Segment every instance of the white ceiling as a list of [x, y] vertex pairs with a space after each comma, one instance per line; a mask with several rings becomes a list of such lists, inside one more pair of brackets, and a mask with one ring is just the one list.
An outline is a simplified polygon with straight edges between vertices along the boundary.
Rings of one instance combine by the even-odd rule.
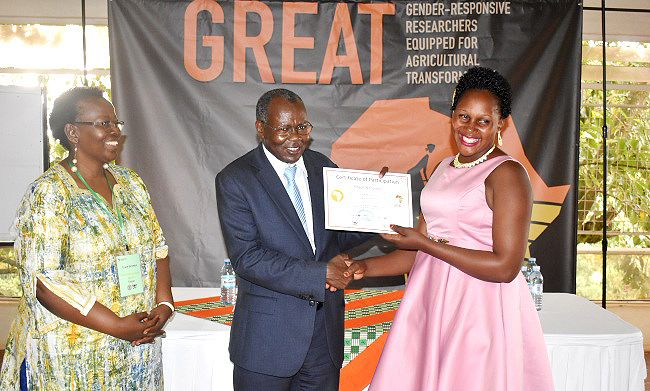
[[[77, 24], [81, 23], [81, 0], [0, 0], [0, 23]], [[606, 30], [608, 39], [615, 40], [650, 42], [650, 12], [638, 12], [634, 13], [613, 11], [606, 13], [607, 21]], [[601, 16], [600, 11], [590, 10], [584, 10], [583, 34], [585, 39], [601, 40]], [[113, 0], [86, 0], [86, 15], [88, 24], [107, 24], [107, 1]], [[609, 8], [620, 8], [650, 10], [650, 0], [607, 0], [605, 5]], [[584, 0], [584, 7], [601, 7], [601, 0]]]

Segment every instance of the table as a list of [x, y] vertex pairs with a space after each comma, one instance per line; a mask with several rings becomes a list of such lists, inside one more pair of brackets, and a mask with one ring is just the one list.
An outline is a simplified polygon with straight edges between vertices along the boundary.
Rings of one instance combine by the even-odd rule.
[[[163, 368], [165, 391], [183, 391], [232, 390], [232, 364], [229, 359], [228, 352], [229, 335], [230, 327], [220, 323], [176, 312], [166, 327], [166, 337], [161, 339], [163, 355]], [[171, 288], [176, 303], [185, 301], [196, 302], [203, 298], [214, 298], [220, 294], [220, 288], [175, 288]]]
[[579, 296], [562, 293], [548, 293], [543, 295], [543, 307], [539, 314], [552, 371], [556, 391], [566, 390], [587, 391], [615, 391], [620, 390], [643, 391], [646, 372], [643, 348], [643, 337], [640, 330], [612, 313]]
[[[599, 391], [643, 391], [646, 370], [643, 352], [642, 332], [615, 315], [578, 296], [561, 293], [546, 293], [544, 297], [544, 308], [539, 313], [552, 370], [556, 390]], [[232, 318], [232, 308], [218, 304], [219, 288], [172, 288], [178, 311], [167, 327], [167, 337], [163, 339], [163, 358], [165, 390], [232, 390], [232, 365], [228, 358], [229, 322]], [[403, 291], [346, 291], [345, 350], [344, 366], [341, 372], [341, 391], [361, 391], [369, 384]]]

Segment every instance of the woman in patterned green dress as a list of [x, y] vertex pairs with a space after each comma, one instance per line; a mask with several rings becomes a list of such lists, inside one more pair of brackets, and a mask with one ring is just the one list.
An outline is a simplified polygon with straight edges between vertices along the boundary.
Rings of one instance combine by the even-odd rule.
[[117, 120], [114, 108], [98, 88], [77, 87], [64, 93], [55, 102], [49, 122], [54, 134], [70, 152], [68, 158], [54, 165], [29, 186], [17, 212], [15, 252], [20, 270], [23, 293], [8, 340], [0, 380], [0, 390], [18, 390], [25, 387], [30, 390], [162, 390], [162, 368], [161, 343], [154, 343], [154, 338], [164, 334], [163, 327], [173, 311], [167, 248], [144, 183], [133, 171], [110, 163], [116, 159], [122, 122]]

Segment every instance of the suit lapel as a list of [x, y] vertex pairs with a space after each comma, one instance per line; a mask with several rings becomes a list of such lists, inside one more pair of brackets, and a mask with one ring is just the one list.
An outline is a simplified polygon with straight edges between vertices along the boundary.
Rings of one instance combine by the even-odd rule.
[[268, 195], [285, 218], [295, 233], [297, 238], [307, 247], [310, 253], [312, 253], [311, 245], [293, 205], [283, 185], [276, 172], [264, 154], [261, 143], [254, 156], [256, 165], [259, 170], [256, 174], [257, 178]]

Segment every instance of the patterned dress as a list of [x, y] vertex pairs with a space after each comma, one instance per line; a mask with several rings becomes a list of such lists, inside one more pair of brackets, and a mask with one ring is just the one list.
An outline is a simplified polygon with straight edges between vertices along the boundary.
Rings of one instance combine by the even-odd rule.
[[121, 297], [115, 257], [123, 254], [125, 247], [115, 209], [103, 208], [88, 190], [79, 188], [71, 175], [59, 164], [55, 164], [30, 186], [19, 207], [15, 223], [17, 234], [15, 250], [23, 291], [16, 318], [9, 335], [0, 380], [0, 390], [19, 390], [19, 368], [25, 357], [28, 365], [28, 389], [34, 390], [162, 390], [162, 360], [160, 343], [132, 347], [129, 342], [71, 323], [52, 314], [39, 303], [36, 297], [36, 280], [40, 280], [47, 288], [86, 315], [97, 301], [122, 317], [133, 313], [153, 310], [156, 298], [156, 260], [167, 256], [167, 247], [144, 184], [134, 171], [111, 164], [109, 170], [117, 182], [113, 189], [113, 205], [120, 208], [129, 247], [140, 254], [144, 293]]

